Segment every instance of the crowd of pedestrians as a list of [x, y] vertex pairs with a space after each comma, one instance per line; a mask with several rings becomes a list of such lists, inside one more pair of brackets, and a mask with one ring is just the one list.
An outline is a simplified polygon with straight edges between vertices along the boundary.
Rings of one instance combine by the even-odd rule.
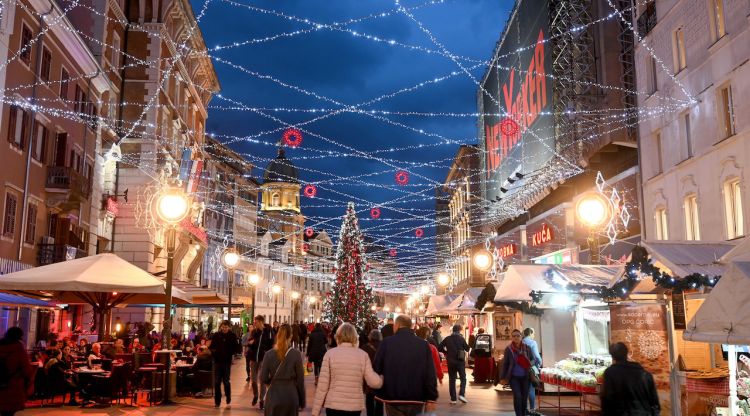
[[[194, 367], [214, 373], [214, 405], [220, 407], [223, 392], [229, 407], [232, 399], [230, 377], [233, 360], [244, 349], [246, 380], [252, 387], [252, 406], [259, 406], [266, 416], [296, 415], [307, 406], [304, 378], [309, 369], [314, 373], [316, 389], [311, 409], [313, 415], [345, 416], [354, 415], [381, 416], [414, 416], [432, 411], [438, 398], [438, 385], [444, 378], [442, 360], [447, 362], [450, 404], [466, 403], [466, 364], [469, 355], [474, 354], [474, 346], [463, 338], [461, 325], [453, 325], [451, 334], [443, 338], [439, 326], [415, 326], [409, 317], [402, 315], [386, 322], [381, 329], [367, 328], [359, 330], [349, 323], [342, 323], [334, 327], [326, 324], [267, 324], [262, 316], [256, 316], [247, 334], [240, 340], [228, 321], [222, 322], [217, 332], [199, 342]], [[614, 364], [605, 371], [601, 394], [603, 415], [654, 415], [659, 413], [659, 401], [652, 376], [637, 363], [629, 361], [626, 344], [616, 343], [609, 348]], [[543, 365], [533, 328], [512, 331], [512, 341], [505, 348], [497, 380], [512, 389], [514, 411], [517, 416], [536, 415], [535, 375]], [[23, 332], [15, 326], [9, 329], [0, 343], [0, 416], [12, 415], [23, 408], [34, 387], [34, 368], [22, 341]], [[47, 374], [47, 381], [57, 383], [73, 394], [80, 387], [66, 377], [73, 354], [93, 360], [104, 355], [101, 344], [82, 340], [78, 343], [61, 344], [59, 349], [49, 350], [47, 359], [38, 363]], [[122, 342], [113, 344], [114, 351], [145, 351], [146, 347], [136, 338], [127, 348]]]

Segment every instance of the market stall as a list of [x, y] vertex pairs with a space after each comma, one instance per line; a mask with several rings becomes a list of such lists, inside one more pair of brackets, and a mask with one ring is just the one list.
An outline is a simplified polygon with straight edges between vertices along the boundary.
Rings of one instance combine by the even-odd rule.
[[441, 315], [448, 315], [448, 306], [460, 295], [454, 294], [447, 294], [443, 295], [434, 295], [429, 298], [428, 304], [425, 315], [427, 317], [435, 317]]

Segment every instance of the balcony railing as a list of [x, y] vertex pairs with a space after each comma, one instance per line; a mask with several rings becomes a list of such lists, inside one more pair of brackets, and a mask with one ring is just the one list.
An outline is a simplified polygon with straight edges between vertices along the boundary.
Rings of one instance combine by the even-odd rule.
[[48, 190], [67, 190], [80, 195], [84, 198], [88, 198], [90, 196], [91, 188], [91, 184], [90, 180], [82, 175], [74, 169], [68, 167], [52, 166], [48, 168], [46, 184], [45, 188]]
[[638, 18], [637, 22], [638, 34], [640, 37], [644, 37], [656, 26], [657, 22], [657, 18], [655, 2], [650, 2], [646, 7], [644, 11]]
[[69, 260], [85, 257], [88, 255], [87, 251], [65, 244], [39, 244], [38, 261], [40, 266], [46, 265]]

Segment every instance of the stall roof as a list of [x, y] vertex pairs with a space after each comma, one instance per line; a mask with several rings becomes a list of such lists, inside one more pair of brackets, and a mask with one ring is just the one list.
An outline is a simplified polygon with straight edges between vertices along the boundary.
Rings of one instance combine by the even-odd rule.
[[430, 297], [427, 308], [426, 313], [427, 316], [431, 316], [449, 313], [444, 311], [446, 311], [448, 306], [460, 295], [456, 294], [446, 294], [444, 295], [435, 295]]
[[190, 300], [189, 304], [182, 306], [203, 306], [226, 305], [228, 301], [228, 298], [212, 289], [200, 287], [189, 282], [178, 280], [173, 281], [173, 286], [179, 289], [187, 294]]
[[615, 266], [593, 265], [538, 265], [513, 265], [509, 266], [502, 281], [499, 285], [494, 299], [495, 303], [510, 302], [531, 302], [530, 291], [553, 292], [560, 291], [553, 284], [553, 282], [560, 285], [571, 284], [579, 284], [611, 287], [622, 278], [625, 266], [619, 265]]
[[668, 267], [674, 275], [681, 277], [696, 273], [705, 274], [711, 276], [722, 275], [727, 266], [718, 261], [737, 245], [736, 243], [728, 242], [682, 241], [678, 242], [672, 241], [641, 241], [642, 244], [653, 258]]
[[686, 340], [714, 343], [745, 345], [750, 345], [750, 245], [747, 239], [721, 260], [726, 266], [726, 271], [688, 324], [682, 336]]
[[484, 288], [482, 287], [473, 287], [469, 288], [451, 302], [446, 309], [446, 313], [458, 315], [479, 313], [480, 311], [475, 308], [475, 304], [478, 297]]

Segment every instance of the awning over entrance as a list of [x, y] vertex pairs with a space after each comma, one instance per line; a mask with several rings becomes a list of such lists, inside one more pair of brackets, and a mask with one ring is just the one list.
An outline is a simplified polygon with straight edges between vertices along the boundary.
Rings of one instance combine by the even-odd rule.
[[203, 306], [208, 307], [212, 306], [227, 305], [228, 299], [226, 296], [208, 288], [204, 288], [185, 281], [175, 280], [173, 283], [173, 287], [175, 287], [186, 293], [189, 299], [189, 303], [181, 306]]
[[679, 277], [687, 276], [694, 273], [704, 274], [710, 276], [719, 276], [723, 274], [727, 265], [719, 262], [720, 259], [736, 246], [736, 243], [723, 241], [719, 242], [693, 241], [683, 241], [679, 242], [669, 241], [641, 241], [643, 246], [651, 256], [652, 260], [660, 262], [670, 270], [672, 275]]
[[459, 295], [455, 294], [448, 294], [444, 295], [435, 295], [430, 297], [427, 308], [426, 312], [426, 316], [445, 315], [449, 313], [444, 311], [446, 311], [448, 307]]
[[476, 300], [484, 288], [480, 287], [473, 287], [468, 289], [451, 302], [446, 309], [445, 313], [456, 315], [467, 315], [479, 313], [481, 312], [475, 308]]
[[569, 284], [579, 284], [593, 286], [602, 286], [611, 287], [622, 278], [625, 266], [581, 265], [510, 265], [506, 271], [504, 277], [499, 285], [494, 299], [495, 303], [514, 302], [532, 302], [530, 292], [534, 291], [551, 293], [564, 291], [563, 287]]

